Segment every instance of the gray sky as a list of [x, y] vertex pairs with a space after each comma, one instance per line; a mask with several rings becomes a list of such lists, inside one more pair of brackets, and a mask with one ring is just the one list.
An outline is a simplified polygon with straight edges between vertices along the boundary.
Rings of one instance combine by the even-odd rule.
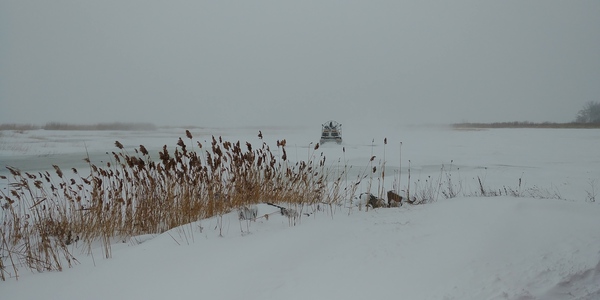
[[76, 123], [121, 122], [152, 122], [158, 125], [194, 125], [205, 126], [242, 125], [315, 125], [333, 119], [345, 124], [375, 123], [383, 119], [389, 124], [516, 121], [571, 121], [587, 101], [600, 101], [600, 1], [556, 1], [552, 0], [508, 1], [325, 1], [321, 0], [287, 1], [195, 1], [110, 0], [94, 1], [0, 0], [0, 123], [26, 123], [43, 124], [50, 121]]

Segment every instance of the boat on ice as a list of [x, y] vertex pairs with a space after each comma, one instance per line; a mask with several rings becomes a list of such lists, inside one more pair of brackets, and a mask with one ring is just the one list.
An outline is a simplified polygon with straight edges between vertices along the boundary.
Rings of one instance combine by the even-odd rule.
[[322, 144], [329, 142], [336, 142], [337, 144], [341, 144], [342, 142], [342, 124], [332, 120], [333, 121], [329, 121], [322, 124], [322, 131], [320, 141], [321, 145]]

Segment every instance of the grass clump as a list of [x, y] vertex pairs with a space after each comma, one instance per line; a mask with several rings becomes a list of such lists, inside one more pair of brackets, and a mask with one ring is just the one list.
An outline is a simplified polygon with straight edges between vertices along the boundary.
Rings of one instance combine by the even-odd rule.
[[[535, 187], [526, 189], [520, 177], [516, 187], [490, 188], [477, 176], [477, 190], [473, 192], [463, 186], [463, 178], [452, 175], [460, 170], [451, 160], [449, 166], [442, 165], [439, 173], [411, 182], [411, 161], [408, 160], [406, 184], [402, 190], [401, 164], [392, 180], [393, 190], [386, 189], [386, 156], [387, 138], [383, 140], [383, 156], [377, 163], [372, 141], [370, 158], [364, 171], [358, 171], [355, 182], [348, 179], [352, 166], [348, 166], [343, 148], [343, 164], [339, 161], [328, 166], [324, 154], [318, 155], [319, 143], [310, 148], [306, 161], [289, 162], [285, 140], [278, 140], [274, 151], [264, 142], [256, 147], [249, 143], [231, 142], [212, 136], [208, 142], [195, 141], [190, 131], [186, 130], [185, 137], [177, 139], [175, 150], [171, 150], [165, 144], [158, 154], [158, 159], [153, 159], [144, 145], [129, 151], [119, 141], [115, 141], [116, 150], [110, 153], [108, 162], [94, 164], [88, 156], [89, 174], [82, 175], [77, 169], [64, 170], [55, 164], [52, 171], [32, 173], [9, 167], [10, 176], [0, 176], [6, 182], [7, 190], [0, 190], [0, 280], [18, 276], [19, 267], [36, 271], [59, 271], [78, 262], [72, 254], [76, 248], [93, 255], [92, 248], [100, 245], [105, 258], [111, 257], [111, 244], [137, 236], [163, 233], [173, 228], [211, 217], [217, 217], [217, 227], [222, 235], [224, 214], [237, 210], [241, 220], [257, 217], [252, 205], [266, 203], [280, 208], [282, 214], [287, 215], [293, 227], [302, 216], [304, 208], [314, 211], [326, 208], [333, 214], [336, 207], [347, 206], [349, 214], [356, 207], [365, 209], [425, 204], [460, 196], [506, 196], [562, 199], [558, 192], [549, 192]], [[596, 201], [595, 182], [590, 182], [589, 202]], [[365, 180], [360, 199], [354, 197]], [[399, 155], [402, 162], [401, 147]]]
[[83, 247], [91, 253], [92, 245], [101, 244], [105, 258], [111, 257], [110, 245], [115, 240], [145, 234], [159, 234], [173, 228], [205, 218], [222, 215], [240, 207], [267, 202], [301, 206], [337, 202], [344, 195], [336, 189], [343, 189], [339, 176], [337, 182], [330, 182], [324, 156], [315, 161], [315, 154], [308, 161], [288, 162], [285, 139], [277, 142], [277, 154], [264, 142], [256, 149], [250, 143], [230, 142], [213, 136], [208, 145], [193, 141], [191, 133], [187, 130], [185, 139], [179, 138], [175, 150], [171, 151], [166, 145], [161, 150], [157, 161], [153, 160], [145, 147], [141, 145], [130, 153], [116, 140], [117, 151], [110, 153], [110, 161], [97, 166], [87, 158], [91, 174], [83, 176], [74, 168], [69, 171], [73, 176], [67, 176], [59, 166], [54, 166], [54, 172], [27, 173], [8, 166], [11, 175], [0, 178], [7, 182], [8, 192], [0, 191], [0, 203], [3, 215], [0, 227], [0, 279], [18, 276], [18, 267], [39, 271], [58, 270], [77, 262], [71, 253], [74, 249]]

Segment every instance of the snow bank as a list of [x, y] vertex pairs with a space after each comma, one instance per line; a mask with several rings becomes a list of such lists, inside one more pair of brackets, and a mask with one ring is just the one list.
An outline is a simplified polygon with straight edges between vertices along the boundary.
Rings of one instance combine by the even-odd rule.
[[[220, 219], [214, 218], [172, 230], [140, 244], [128, 243], [115, 246], [112, 260], [99, 259], [101, 250], [96, 250], [95, 267], [91, 257], [81, 257], [82, 264], [61, 273], [23, 274], [20, 280], [0, 283], [3, 299], [186, 299], [190, 298], [229, 299], [463, 299], [595, 299], [600, 293], [600, 230], [600, 206], [596, 204], [522, 198], [497, 197], [493, 198], [464, 198], [442, 201], [434, 204], [348, 213], [340, 208], [334, 215], [324, 212], [317, 212], [308, 217], [304, 215], [299, 226], [292, 227], [276, 208], [260, 204], [257, 222], [239, 221], [237, 211]], [[225, 237], [219, 237], [220, 226]]]

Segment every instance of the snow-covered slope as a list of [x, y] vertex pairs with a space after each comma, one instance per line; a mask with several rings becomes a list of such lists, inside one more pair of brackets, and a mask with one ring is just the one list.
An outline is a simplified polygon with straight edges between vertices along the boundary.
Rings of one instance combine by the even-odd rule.
[[80, 265], [60, 273], [24, 274], [20, 280], [0, 283], [3, 299], [312, 299], [595, 299], [600, 297], [600, 207], [596, 204], [525, 198], [495, 197], [491, 198], [457, 198], [428, 205], [352, 212], [340, 209], [334, 214], [322, 211], [301, 218], [300, 225], [294, 227], [272, 207], [260, 204], [259, 216], [270, 214], [269, 219], [262, 217], [255, 222], [238, 221], [235, 213], [223, 217], [223, 237], [219, 237], [218, 219], [205, 220], [152, 238], [139, 238], [114, 247], [112, 260], [101, 259], [100, 249], [95, 252], [95, 265], [90, 257], [83, 257]]

